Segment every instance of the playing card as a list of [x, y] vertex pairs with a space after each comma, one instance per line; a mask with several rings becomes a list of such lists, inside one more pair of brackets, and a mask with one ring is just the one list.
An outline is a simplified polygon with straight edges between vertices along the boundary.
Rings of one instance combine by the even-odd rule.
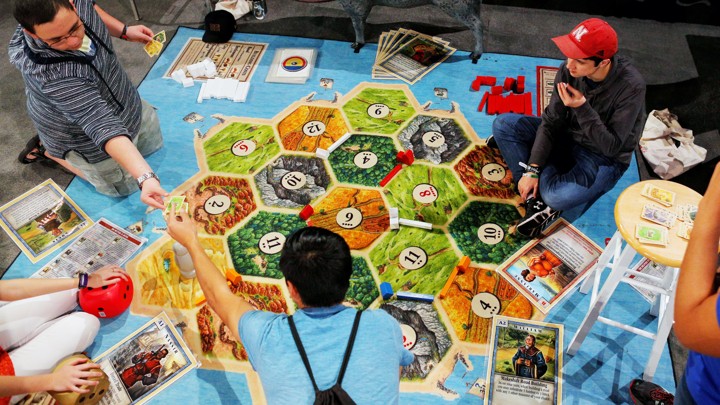
[[145, 45], [143, 49], [144, 49], [147, 54], [151, 57], [153, 57], [159, 54], [163, 47], [162, 43], [155, 40], [153, 40]]
[[660, 245], [664, 246], [667, 245], [667, 229], [658, 227], [653, 225], [637, 224], [636, 229], [636, 238], [642, 243]]
[[164, 30], [157, 33], [153, 36], [153, 40], [162, 43], [160, 44], [164, 44], [166, 41], [166, 35]]
[[694, 221], [697, 212], [698, 206], [691, 204], [681, 204], [677, 206], [677, 220], [683, 221], [691, 223]]
[[674, 202], [675, 198], [675, 193], [655, 186], [651, 184], [646, 184], [641, 191], [641, 195], [642, 195], [665, 206], [672, 206]]
[[693, 227], [691, 223], [686, 222], [682, 222], [684, 223], [681, 223], [678, 230], [677, 231], [677, 235], [682, 238], [684, 239], [688, 239], [689, 240], [691, 232]]
[[171, 207], [174, 207], [176, 212], [177, 212], [182, 208], [186, 208], [185, 197], [186, 196], [171, 196], [169, 199], [165, 204], [165, 209], [164, 214], [169, 214], [171, 210]]
[[671, 229], [675, 222], [675, 214], [653, 203], [649, 203], [644, 206], [641, 215], [642, 218], [659, 224]]

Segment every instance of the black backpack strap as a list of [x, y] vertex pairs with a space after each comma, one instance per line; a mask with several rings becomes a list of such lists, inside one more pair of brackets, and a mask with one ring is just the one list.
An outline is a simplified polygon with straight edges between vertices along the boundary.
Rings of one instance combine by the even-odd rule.
[[350, 357], [353, 347], [359, 325], [360, 319], [363, 311], [357, 311], [352, 329], [342, 363], [337, 380], [336, 384], [341, 385]]
[[290, 329], [297, 348], [307, 372], [310, 378], [315, 392], [318, 392], [319, 390], [315, 381], [308, 358], [299, 336], [292, 315], [288, 316], [288, 320]]

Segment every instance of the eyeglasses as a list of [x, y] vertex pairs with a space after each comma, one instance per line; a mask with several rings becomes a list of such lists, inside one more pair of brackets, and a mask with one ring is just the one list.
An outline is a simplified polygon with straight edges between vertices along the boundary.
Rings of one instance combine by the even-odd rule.
[[57, 45], [64, 42], [71, 37], [75, 37], [78, 32], [84, 27], [82, 20], [78, 16], [78, 20], [74, 26], [70, 30], [66, 35], [59, 37], [54, 38], [45, 42], [50, 46]]

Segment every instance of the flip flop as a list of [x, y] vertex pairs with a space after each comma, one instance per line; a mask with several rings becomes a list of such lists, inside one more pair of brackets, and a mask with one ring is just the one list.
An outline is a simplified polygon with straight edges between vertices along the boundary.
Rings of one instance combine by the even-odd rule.
[[[25, 147], [21, 152], [18, 157], [19, 162], [23, 164], [29, 164], [45, 160], [51, 160], [45, 156], [45, 147], [41, 143], [38, 135], [36, 135], [28, 141]], [[34, 158], [28, 158], [28, 156], [32, 156]]]

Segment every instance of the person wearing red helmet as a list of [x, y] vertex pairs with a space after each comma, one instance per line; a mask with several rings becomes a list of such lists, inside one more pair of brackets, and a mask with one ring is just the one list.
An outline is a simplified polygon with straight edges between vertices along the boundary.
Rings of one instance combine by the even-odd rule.
[[130, 278], [119, 266], [106, 266], [89, 275], [83, 274], [75, 278], [47, 279], [24, 279], [0, 280], [0, 405], [21, 399], [23, 394], [34, 392], [50, 391], [87, 393], [81, 386], [92, 386], [98, 383], [89, 379], [100, 376], [99, 365], [82, 360], [75, 360], [53, 372], [55, 365], [71, 354], [82, 351], [91, 345], [100, 327], [99, 319], [85, 312], [72, 312], [77, 306], [78, 289], [87, 287], [98, 288]]
[[526, 214], [516, 228], [519, 233], [529, 237], [536, 237], [561, 211], [578, 208], [584, 211], [596, 200], [614, 186], [628, 167], [644, 126], [646, 85], [641, 75], [628, 59], [618, 54], [618, 40], [616, 32], [607, 22], [597, 18], [591, 18], [580, 23], [568, 34], [552, 39], [567, 59], [561, 65], [554, 82], [554, 92], [541, 118], [517, 114], [502, 114], [495, 119], [489, 146], [498, 148], [511, 170], [521, 197], [525, 200]]

